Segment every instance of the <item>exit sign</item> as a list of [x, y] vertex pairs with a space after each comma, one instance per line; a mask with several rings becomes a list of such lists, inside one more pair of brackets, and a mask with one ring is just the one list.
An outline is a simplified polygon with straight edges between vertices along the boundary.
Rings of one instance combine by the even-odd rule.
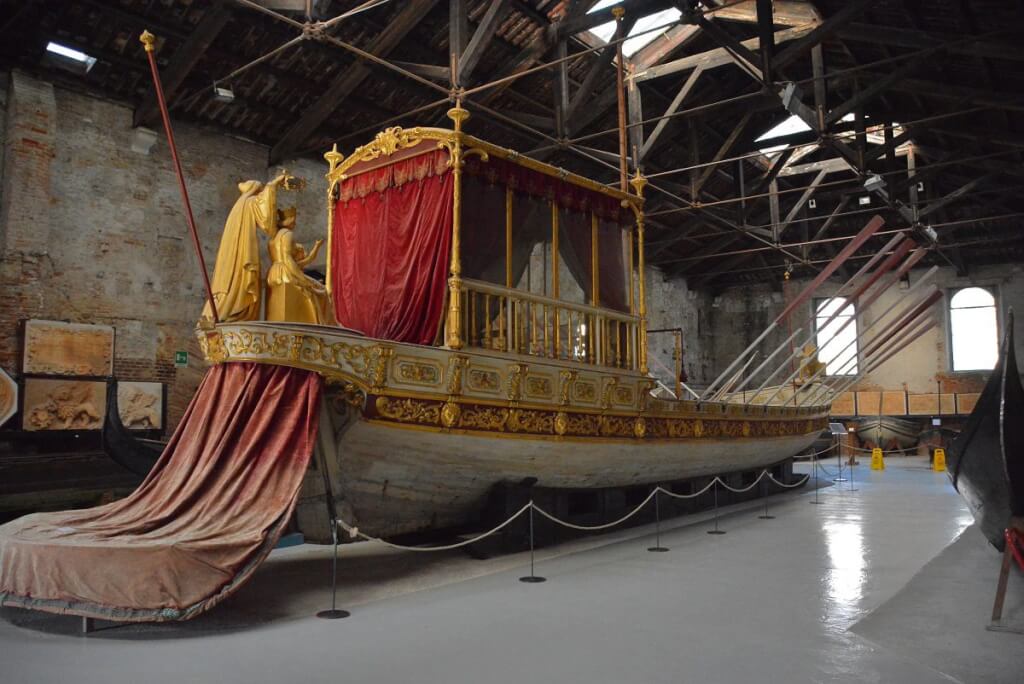
[[174, 366], [177, 368], [183, 368], [188, 366], [188, 351], [176, 351], [175, 353]]

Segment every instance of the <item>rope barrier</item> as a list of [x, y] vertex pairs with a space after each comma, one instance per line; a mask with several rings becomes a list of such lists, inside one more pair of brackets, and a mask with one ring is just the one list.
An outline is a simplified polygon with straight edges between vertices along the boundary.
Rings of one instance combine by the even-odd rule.
[[582, 531], [597, 531], [607, 529], [618, 525], [636, 515], [662, 488], [656, 487], [639, 505], [630, 512], [618, 520], [605, 524], [593, 526], [582, 526], [567, 522], [558, 518], [533, 504], [534, 509], [543, 516], [556, 523], [565, 527]]
[[504, 528], [532, 508], [541, 515], [553, 522], [564, 527], [581, 531], [598, 531], [608, 529], [621, 524], [638, 514], [657, 494], [661, 493], [676, 499], [692, 499], [705, 493], [717, 483], [733, 493], [744, 493], [750, 491], [766, 476], [777, 485], [787, 489], [798, 487], [806, 483], [810, 477], [809, 473], [797, 482], [788, 484], [778, 481], [768, 469], [764, 469], [754, 482], [744, 488], [732, 488], [717, 475], [704, 488], [690, 494], [680, 494], [664, 489], [660, 485], [655, 487], [642, 502], [624, 516], [614, 521], [600, 525], [588, 526], [579, 525], [565, 521], [537, 506], [532, 499], [506, 520], [495, 527], [473, 538], [449, 545], [430, 547], [401, 545], [377, 537], [373, 537], [360, 532], [357, 526], [350, 525], [339, 518], [336, 523], [346, 531], [352, 539], [357, 538], [367, 541], [378, 542], [391, 548], [416, 552], [435, 552], [453, 550], [475, 543], [493, 535]]
[[353, 538], [357, 537], [369, 541], [376, 541], [392, 548], [417, 552], [431, 552], [452, 550], [466, 546], [491, 536], [508, 525], [532, 507], [536, 508], [531, 500], [505, 521], [488, 531], [474, 538], [453, 544], [435, 547], [419, 547], [396, 544], [377, 537], [371, 537], [359, 531], [357, 527], [349, 525], [339, 518], [336, 522]]
[[[883, 455], [894, 454], [904, 454], [917, 447], [911, 447], [906, 449], [883, 450]], [[874, 450], [872, 448], [858, 447], [850, 445], [847, 445], [847, 448], [854, 451], [858, 451], [863, 452], [870, 453]]]

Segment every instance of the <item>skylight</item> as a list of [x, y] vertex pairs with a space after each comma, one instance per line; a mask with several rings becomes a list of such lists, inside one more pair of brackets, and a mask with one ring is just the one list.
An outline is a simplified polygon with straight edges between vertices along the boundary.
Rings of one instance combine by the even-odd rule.
[[57, 57], [57, 63], [63, 66], [72, 66], [77, 72], [86, 73], [93, 67], [97, 60], [93, 57], [85, 53], [56, 42], [51, 41], [47, 43], [46, 51], [52, 55]]
[[[795, 115], [791, 116], [767, 131], [754, 141], [757, 142], [778, 137], [813, 130], [801, 119]], [[780, 144], [759, 148], [759, 152], [769, 157], [773, 157], [779, 152], [788, 146], [785, 144]], [[854, 115], [850, 113], [842, 117], [841, 121], [848, 122], [854, 120]], [[806, 149], [809, 151], [815, 148], [809, 145]], [[803, 155], [798, 153], [793, 160]]]
[[[681, 10], [672, 8], [664, 10], [647, 15], [638, 19], [628, 35], [632, 36], [665, 24], [678, 20], [681, 16]], [[659, 33], [654, 31], [625, 40], [623, 44], [623, 55], [628, 58], [658, 37]], [[613, 40], [615, 32], [615, 21], [611, 21], [591, 29], [591, 33], [606, 42]], [[617, 4], [622, 0], [601, 0], [587, 12], [590, 13]]]

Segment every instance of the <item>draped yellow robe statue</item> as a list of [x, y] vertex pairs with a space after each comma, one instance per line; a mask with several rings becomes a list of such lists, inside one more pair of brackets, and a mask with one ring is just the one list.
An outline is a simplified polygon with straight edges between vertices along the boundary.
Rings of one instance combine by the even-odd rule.
[[[257, 229], [264, 231], [271, 239], [277, 232], [276, 192], [287, 176], [282, 174], [265, 185], [252, 180], [239, 183], [240, 196], [229, 213], [219, 247], [211, 285], [219, 319], [223, 322], [255, 320], [259, 318], [262, 291], [261, 282], [261, 264]], [[212, 313], [208, 301], [203, 310], [201, 323], [212, 323]]]
[[322, 245], [323, 240], [317, 240], [309, 254], [294, 240], [295, 208], [291, 208], [278, 212], [277, 231], [268, 244], [268, 249], [272, 262], [267, 278], [267, 296], [266, 319], [270, 321], [285, 321], [332, 325], [336, 325], [333, 309], [325, 288], [322, 284], [306, 275], [302, 269], [313, 261]]

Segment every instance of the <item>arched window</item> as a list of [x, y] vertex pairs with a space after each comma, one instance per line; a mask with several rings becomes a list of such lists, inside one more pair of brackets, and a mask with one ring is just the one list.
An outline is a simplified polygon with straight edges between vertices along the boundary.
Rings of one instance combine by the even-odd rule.
[[818, 300], [815, 315], [815, 328], [818, 360], [826, 364], [826, 374], [831, 375], [856, 375], [858, 371], [858, 358], [857, 329], [854, 305], [841, 297]]
[[952, 354], [952, 370], [957, 371], [990, 370], [995, 366], [998, 356], [998, 332], [995, 297], [987, 290], [976, 286], [958, 290], [950, 299], [950, 330]]

